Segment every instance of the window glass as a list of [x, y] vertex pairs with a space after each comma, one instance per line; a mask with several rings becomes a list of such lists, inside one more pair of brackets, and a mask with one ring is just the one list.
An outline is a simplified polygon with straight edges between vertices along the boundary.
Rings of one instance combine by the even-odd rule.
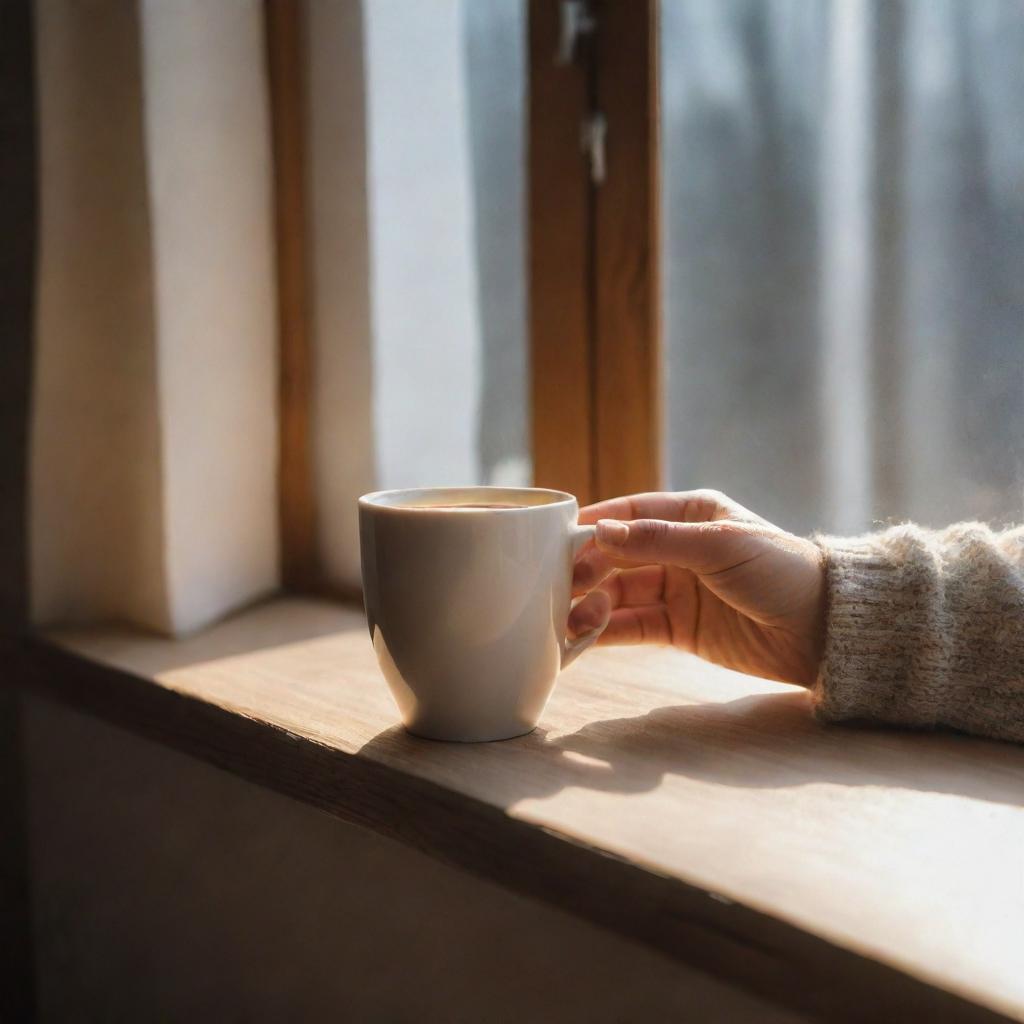
[[380, 487], [471, 483], [528, 483], [531, 470], [528, 451], [524, 277], [524, 141], [525, 7], [522, 0], [412, 4], [402, 0], [375, 0], [365, 5], [373, 311], [375, 436]]
[[966, 516], [1001, 521], [1021, 518], [1024, 421], [1024, 7], [1016, 0], [832, 0], [665, 0], [662, 5], [663, 217], [666, 360], [667, 478], [672, 487], [717, 486], [767, 517], [793, 529], [860, 530], [880, 520], [910, 518], [937, 526]]

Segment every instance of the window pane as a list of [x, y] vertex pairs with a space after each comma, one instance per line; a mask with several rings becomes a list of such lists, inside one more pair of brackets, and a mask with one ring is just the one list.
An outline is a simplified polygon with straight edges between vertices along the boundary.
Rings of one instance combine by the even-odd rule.
[[664, 279], [667, 377], [667, 479], [673, 487], [715, 486], [792, 530], [859, 530], [878, 520], [910, 518], [938, 526], [968, 516], [1002, 521], [1021, 517], [1024, 416], [1024, 9], [1016, 0], [852, 0], [812, 3], [801, 0], [666, 0], [662, 5]]
[[420, 5], [398, 0], [373, 0], [365, 6], [369, 140], [369, 188], [372, 210], [375, 434], [380, 487], [476, 482], [527, 483], [530, 475], [527, 440], [523, 201], [525, 10], [522, 0], [481, 4], [457, 0]]

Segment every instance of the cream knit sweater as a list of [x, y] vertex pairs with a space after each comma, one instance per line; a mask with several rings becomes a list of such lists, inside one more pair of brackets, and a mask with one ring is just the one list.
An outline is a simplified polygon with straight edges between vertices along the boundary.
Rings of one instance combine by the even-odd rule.
[[981, 524], [964, 523], [936, 532], [908, 525], [853, 539], [815, 538], [825, 555], [828, 583], [827, 639], [820, 674], [813, 692], [817, 714], [826, 721], [857, 719], [919, 727], [943, 726], [1024, 743], [1024, 527], [998, 533]]

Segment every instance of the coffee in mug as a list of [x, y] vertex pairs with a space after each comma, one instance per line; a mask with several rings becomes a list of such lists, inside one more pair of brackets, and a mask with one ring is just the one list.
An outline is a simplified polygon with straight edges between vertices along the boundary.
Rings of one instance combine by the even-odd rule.
[[466, 503], [444, 504], [439, 504], [427, 506], [409, 506], [412, 507], [426, 507], [433, 508], [477, 510], [482, 509], [518, 509], [528, 507], [524, 505], [504, 503]]

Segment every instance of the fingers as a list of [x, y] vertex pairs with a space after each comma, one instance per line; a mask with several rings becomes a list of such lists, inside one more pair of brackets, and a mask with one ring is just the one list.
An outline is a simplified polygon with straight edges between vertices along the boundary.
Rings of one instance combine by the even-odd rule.
[[683, 522], [713, 521], [726, 518], [745, 519], [749, 521], [759, 520], [756, 516], [722, 493], [712, 490], [695, 490], [678, 492], [651, 492], [609, 499], [586, 507], [579, 512], [579, 523], [592, 524], [602, 519], [628, 520], [649, 519]]
[[[602, 519], [625, 521], [652, 519], [669, 522], [692, 523], [731, 521], [768, 525], [765, 521], [718, 491], [710, 490], [696, 490], [679, 492], [652, 492], [611, 499], [584, 508], [579, 515], [580, 523], [595, 523]], [[584, 594], [600, 584], [614, 570], [636, 565], [638, 561], [633, 552], [616, 552], [612, 546], [588, 544], [579, 554], [574, 567], [573, 595]]]
[[592, 544], [588, 544], [577, 557], [574, 567], [573, 580], [573, 595], [578, 596], [588, 592], [603, 582], [614, 570], [635, 567], [636, 563], [623, 558], [614, 557]]
[[615, 573], [606, 580], [600, 589], [610, 597], [612, 608], [627, 607], [637, 607], [662, 603], [666, 598], [665, 589], [666, 574], [663, 565], [650, 565], [632, 568]]
[[665, 567], [658, 565], [651, 565], [630, 568], [615, 573], [606, 580], [599, 589], [593, 591], [577, 605], [577, 609], [587, 607], [587, 602], [599, 594], [608, 599], [611, 609], [622, 607], [636, 607], [660, 603], [667, 599]]
[[577, 604], [570, 612], [568, 623], [568, 629], [570, 636], [574, 638], [601, 627], [608, 620], [612, 610], [612, 601], [609, 595], [603, 590], [595, 590]]
[[667, 610], [664, 605], [656, 604], [634, 607], [618, 607], [612, 610], [612, 601], [604, 590], [597, 590], [586, 597], [571, 611], [569, 619], [569, 631], [571, 636], [576, 637], [605, 625], [605, 629], [597, 643], [605, 645], [646, 644], [671, 644], [672, 632]]
[[665, 596], [665, 573], [662, 566], [644, 566], [616, 573], [609, 578], [600, 589], [594, 591], [578, 603], [570, 615], [570, 631], [575, 637], [607, 622], [608, 643], [671, 643], [671, 630], [667, 613], [662, 603]]
[[690, 569], [699, 574], [716, 573], [735, 566], [757, 554], [765, 529], [752, 524], [722, 520], [714, 522], [692, 523], [673, 522], [655, 519], [642, 519], [631, 522], [600, 520], [597, 526], [596, 547], [607, 559], [637, 563], [658, 563]]
[[624, 645], [653, 644], [668, 645], [672, 643], [672, 631], [669, 617], [664, 604], [637, 608], [621, 608], [614, 611], [609, 618], [608, 624], [598, 641], [598, 645]]
[[675, 519], [679, 513], [680, 503], [676, 494], [665, 492], [652, 492], [606, 500], [583, 508], [579, 514], [579, 523], [592, 524], [603, 518], [626, 520], [641, 518]]

